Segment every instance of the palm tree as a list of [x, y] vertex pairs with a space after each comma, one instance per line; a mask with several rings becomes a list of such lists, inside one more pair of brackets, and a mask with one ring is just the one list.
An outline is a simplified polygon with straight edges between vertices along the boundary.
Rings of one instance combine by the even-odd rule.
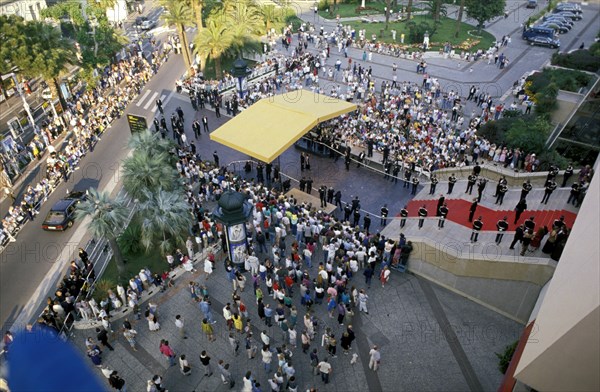
[[149, 155], [168, 153], [174, 148], [174, 144], [171, 140], [160, 137], [159, 134], [151, 132], [150, 130], [146, 130], [143, 132], [138, 132], [132, 135], [128, 143], [129, 148], [138, 151], [142, 151]]
[[165, 0], [162, 4], [168, 11], [167, 13], [163, 13], [162, 18], [169, 25], [174, 25], [177, 30], [182, 47], [184, 60], [187, 70], [192, 66], [192, 60], [188, 40], [186, 35], [185, 28], [193, 23], [193, 14], [191, 8], [185, 2], [176, 0]]
[[190, 0], [196, 21], [196, 25], [199, 33], [204, 27], [202, 13], [203, 12], [204, 0]]
[[223, 23], [223, 19], [216, 17], [212, 17], [208, 19], [206, 28], [196, 36], [195, 42], [199, 55], [206, 57], [210, 57], [213, 61], [215, 65], [215, 71], [217, 79], [221, 77], [221, 57], [228, 49], [231, 45], [233, 39], [233, 35], [227, 24]]
[[90, 216], [88, 228], [97, 239], [106, 238], [113, 254], [120, 278], [125, 275], [125, 266], [123, 257], [119, 246], [117, 242], [117, 238], [120, 233], [128, 224], [129, 211], [126, 205], [126, 200], [122, 195], [112, 200], [108, 192], [99, 193], [97, 189], [91, 188], [88, 192], [88, 196], [86, 200], [78, 204], [76, 211], [76, 218], [80, 220]]
[[259, 35], [262, 31], [263, 21], [261, 11], [254, 1], [250, 0], [243, 0], [234, 2], [228, 1], [224, 5], [224, 12], [226, 23], [229, 27], [232, 33], [232, 39], [230, 48], [235, 56], [241, 57], [243, 51], [250, 52], [259, 52], [261, 46], [259, 40]]
[[174, 245], [184, 242], [193, 221], [189, 205], [181, 192], [169, 192], [162, 190], [153, 193], [149, 192], [145, 195], [145, 201], [139, 204], [139, 216], [143, 217], [142, 225], [141, 242], [147, 251], [158, 243], [160, 251], [164, 255], [169, 253], [174, 249]]
[[133, 198], [143, 201], [148, 193], [156, 192], [160, 190], [172, 191], [177, 189], [181, 189], [181, 185], [178, 174], [169, 161], [169, 157], [165, 153], [155, 154], [149, 154], [143, 151], [135, 151], [132, 155], [124, 160], [123, 167], [123, 185], [128, 194]]
[[278, 18], [278, 14], [274, 4], [267, 4], [260, 7], [260, 12], [262, 16], [262, 18], [266, 26], [266, 33], [269, 33], [273, 24], [276, 22]]
[[[2, 61], [7, 61], [14, 66], [19, 67], [24, 74], [30, 76], [36, 76], [41, 75], [48, 83], [54, 96], [59, 97], [64, 108], [65, 102], [59, 93], [59, 77], [76, 58], [74, 47], [67, 39], [63, 38], [60, 31], [52, 25], [37, 21], [31, 21], [24, 23], [22, 18], [14, 16], [4, 17], [0, 20], [0, 31], [2, 35]], [[7, 29], [6, 24], [14, 24], [12, 29]]]

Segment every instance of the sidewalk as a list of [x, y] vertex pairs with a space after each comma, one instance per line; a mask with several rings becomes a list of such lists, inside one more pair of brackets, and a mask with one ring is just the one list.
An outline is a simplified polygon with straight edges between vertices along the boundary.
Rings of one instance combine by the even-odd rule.
[[[359, 353], [359, 361], [354, 365], [350, 364], [351, 355], [345, 356], [339, 349], [337, 358], [330, 358], [333, 369], [330, 385], [323, 384], [318, 376], [312, 376], [308, 356], [299, 349], [294, 350], [293, 362], [300, 391], [315, 386], [320, 391], [363, 391], [464, 390], [470, 387], [461, 369], [467, 369], [474, 378], [479, 390], [494, 391], [500, 383], [501, 375], [497, 370], [497, 360], [494, 354], [516, 339], [521, 329], [520, 325], [457, 295], [411, 275], [394, 273], [390, 285], [383, 290], [376, 281], [369, 293], [369, 315], [361, 314], [354, 317], [353, 325], [357, 335], [357, 342], [352, 351]], [[225, 277], [222, 264], [218, 262], [215, 270], [207, 281], [200, 273], [182, 275], [167, 293], [158, 295], [153, 301], [158, 304], [158, 312], [161, 329], [155, 333], [149, 331], [145, 320], [131, 322], [138, 333], [138, 352], [132, 352], [119, 331], [123, 320], [113, 322], [116, 339], [114, 353], [104, 349], [103, 363], [115, 370], [125, 379], [129, 390], [138, 391], [145, 390], [146, 381], [156, 374], [162, 375], [166, 389], [178, 391], [227, 391], [228, 387], [222, 384], [215, 365], [220, 358], [229, 363], [237, 386], [241, 386], [243, 375], [250, 369], [265, 391], [268, 387], [267, 380], [275, 370], [267, 375], [262, 367], [260, 351], [255, 359], [248, 359], [242, 343], [239, 356], [234, 356], [227, 340], [227, 333], [221, 310], [225, 303], [231, 301], [231, 286]], [[211, 297], [212, 311], [217, 322], [215, 326], [216, 342], [209, 343], [200, 329], [201, 312], [185, 290], [190, 279], [206, 285]], [[267, 328], [257, 317], [254, 297], [250, 285], [241, 295], [248, 308], [256, 342], [260, 341], [259, 332], [266, 329], [275, 348], [283, 343], [282, 334], [278, 327]], [[192, 368], [192, 376], [182, 376], [177, 366], [169, 368], [157, 348], [161, 339], [168, 339], [177, 355], [186, 354]], [[314, 313], [321, 323], [331, 327], [339, 340], [341, 330], [335, 319], [329, 319], [325, 304], [313, 306]], [[373, 343], [381, 347], [382, 363], [380, 371], [376, 373], [368, 369], [368, 351]], [[215, 375], [205, 378], [197, 355], [205, 349], [211, 358]], [[89, 361], [84, 354], [86, 337], [96, 335], [93, 330], [77, 330], [72, 340], [82, 351], [84, 361]], [[182, 315], [185, 321], [188, 340], [180, 339], [173, 320], [176, 314]], [[294, 302], [299, 311], [297, 332], [300, 336], [304, 311], [295, 293]], [[325, 352], [320, 346], [321, 326], [310, 348], [319, 348], [319, 359], [325, 358]], [[362, 276], [357, 276], [351, 283], [359, 288], [364, 287]], [[494, 337], [486, 336], [486, 326], [494, 325]], [[322, 251], [316, 251], [314, 260], [322, 260]], [[266, 303], [275, 304], [271, 297], [266, 297]]]

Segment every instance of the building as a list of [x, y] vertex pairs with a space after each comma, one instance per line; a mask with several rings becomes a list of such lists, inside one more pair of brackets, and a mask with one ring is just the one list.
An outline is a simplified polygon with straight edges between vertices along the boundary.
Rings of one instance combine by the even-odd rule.
[[0, 0], [0, 15], [15, 15], [23, 17], [27, 21], [42, 19], [41, 15], [41, 11], [47, 7], [47, 3], [46, 0]]
[[[527, 390], [525, 386], [540, 391], [600, 391], [600, 307], [600, 226], [600, 217], [598, 203], [600, 199], [600, 176], [595, 174], [560, 260], [552, 278], [541, 293], [526, 329], [522, 336], [500, 391], [518, 391]], [[594, 168], [598, 170], [600, 165], [598, 160]]]

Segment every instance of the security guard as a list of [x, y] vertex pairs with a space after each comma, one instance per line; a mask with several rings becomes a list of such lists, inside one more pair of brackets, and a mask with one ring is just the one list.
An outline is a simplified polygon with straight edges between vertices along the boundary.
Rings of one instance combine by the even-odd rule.
[[532, 189], [532, 186], [530, 180], [528, 180], [523, 183], [522, 188], [521, 195], [521, 199], [526, 199], [526, 198], [528, 194]]
[[473, 243], [477, 242], [478, 236], [483, 226], [482, 218], [480, 215], [479, 218], [474, 222], [473, 223], [473, 230], [471, 236], [471, 242]]
[[430, 189], [429, 194], [432, 195], [435, 193], [436, 187], [439, 181], [434, 173], [431, 178]]
[[494, 241], [498, 244], [500, 244], [503, 237], [503, 233], [508, 230], [509, 225], [507, 221], [507, 217], [505, 216], [504, 218], [498, 221], [496, 225], [497, 229], [498, 232]]
[[472, 174], [468, 176], [468, 180], [467, 187], [465, 193], [468, 193], [470, 196], [472, 193], [472, 191], [475, 184], [477, 180], [477, 176], [474, 174]]
[[419, 225], [418, 223], [419, 230], [423, 227], [424, 219], [428, 214], [428, 212], [426, 208], [426, 205], [423, 205], [420, 209], [419, 207], [418, 214], [420, 219], [419, 220]]
[[453, 174], [449, 177], [448, 188], [447, 194], [451, 194], [455, 184], [457, 181], [457, 179], [455, 175]]
[[444, 227], [445, 220], [449, 211], [445, 202], [439, 209], [439, 216], [440, 218], [438, 222], [438, 229], [440, 229]]

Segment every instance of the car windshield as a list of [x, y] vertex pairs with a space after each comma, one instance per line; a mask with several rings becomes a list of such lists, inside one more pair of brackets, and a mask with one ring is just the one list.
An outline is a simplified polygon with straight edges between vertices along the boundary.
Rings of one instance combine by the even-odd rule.
[[59, 224], [63, 222], [65, 218], [65, 213], [60, 211], [50, 211], [46, 218], [44, 223], [49, 224]]

